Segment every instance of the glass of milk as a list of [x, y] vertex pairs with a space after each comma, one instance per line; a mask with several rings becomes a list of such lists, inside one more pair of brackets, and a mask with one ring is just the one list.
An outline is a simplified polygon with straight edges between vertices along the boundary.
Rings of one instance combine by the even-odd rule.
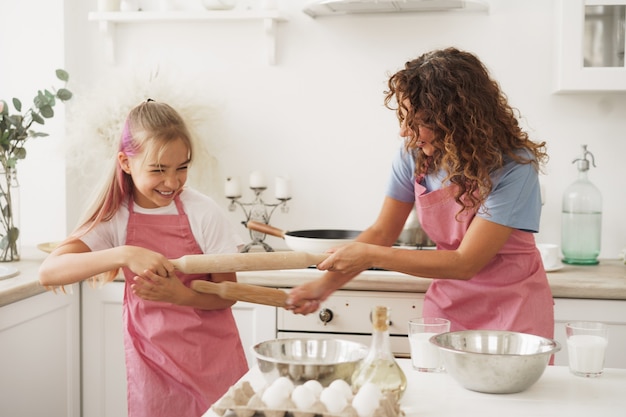
[[570, 370], [574, 375], [586, 377], [599, 377], [603, 372], [606, 348], [608, 343], [608, 325], [600, 322], [580, 321], [567, 323], [565, 327], [566, 331], [569, 365]]
[[423, 372], [440, 372], [444, 371], [444, 367], [440, 352], [438, 347], [429, 341], [430, 338], [438, 334], [450, 331], [450, 321], [442, 318], [435, 318], [422, 317], [410, 319], [408, 323], [408, 332], [411, 354], [412, 365], [414, 369]]

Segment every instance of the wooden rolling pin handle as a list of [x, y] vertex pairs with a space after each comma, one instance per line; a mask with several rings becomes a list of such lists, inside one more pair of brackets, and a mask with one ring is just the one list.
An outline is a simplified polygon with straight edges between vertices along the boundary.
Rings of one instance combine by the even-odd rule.
[[278, 307], [285, 307], [288, 294], [283, 290], [233, 282], [229, 281], [225, 281], [218, 283], [200, 280], [193, 280], [191, 286], [191, 288], [199, 292], [214, 294], [224, 299], [236, 301], [242, 301]]
[[331, 254], [316, 254], [305, 252], [300, 252], [284, 251], [284, 252], [221, 254], [210, 254], [186, 255], [171, 261], [176, 269], [186, 274], [203, 273], [221, 273], [251, 271], [257, 271], [306, 268], [312, 265], [316, 265], [326, 259]]

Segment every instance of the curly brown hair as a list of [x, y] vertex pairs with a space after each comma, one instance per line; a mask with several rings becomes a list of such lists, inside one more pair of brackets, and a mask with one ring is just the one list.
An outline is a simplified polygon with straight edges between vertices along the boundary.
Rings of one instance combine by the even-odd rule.
[[[549, 160], [544, 142], [536, 143], [530, 140], [528, 134], [520, 128], [517, 117], [520, 111], [511, 107], [496, 81], [491, 78], [485, 66], [475, 55], [453, 48], [447, 48], [426, 53], [415, 59], [406, 63], [404, 68], [390, 76], [384, 102], [386, 107], [395, 111], [401, 124], [405, 121], [411, 137], [406, 138], [406, 149], [416, 149], [416, 176], [444, 169], [448, 173], [444, 181], [456, 184], [459, 190], [454, 199], [463, 207], [459, 213], [482, 205], [492, 190], [493, 184], [490, 176], [504, 165], [506, 157], [523, 164], [533, 164], [538, 171]], [[432, 129], [435, 134], [431, 145], [436, 149], [432, 156], [425, 155], [417, 146], [420, 125]]]

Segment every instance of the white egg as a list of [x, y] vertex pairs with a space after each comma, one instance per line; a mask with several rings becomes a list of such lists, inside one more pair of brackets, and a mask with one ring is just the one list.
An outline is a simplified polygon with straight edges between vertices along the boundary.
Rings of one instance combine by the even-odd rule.
[[283, 389], [277, 385], [276, 386], [272, 384], [264, 391], [262, 397], [262, 401], [268, 408], [272, 409], [276, 409], [281, 408], [284, 403], [289, 397], [290, 394]]
[[271, 385], [278, 388], [286, 391], [288, 397], [292, 392], [293, 390], [295, 385], [294, 384], [288, 377], [283, 376], [276, 379]]
[[383, 395], [383, 394], [379, 386], [373, 383], [369, 382], [367, 382], [359, 389], [355, 396], [358, 395], [364, 395], [375, 398], [378, 402]]
[[316, 398], [319, 398], [321, 393], [323, 389], [323, 387], [319, 381], [315, 380], [307, 380], [303, 385], [313, 392]]
[[352, 401], [352, 406], [356, 411], [359, 417], [372, 417], [380, 402], [380, 398], [382, 397], [382, 393], [380, 389], [377, 385], [370, 383], [365, 383], [355, 395]]
[[351, 399], [353, 395], [352, 390], [350, 386], [346, 381], [341, 379], [338, 379], [333, 381], [329, 384], [329, 388], [335, 389], [342, 393], [342, 394], [347, 400]]
[[325, 406], [329, 413], [333, 414], [337, 414], [341, 412], [347, 405], [347, 401], [342, 392], [336, 389], [327, 387], [322, 390], [320, 396], [320, 400]]
[[300, 385], [295, 387], [291, 395], [291, 399], [299, 410], [307, 410], [312, 407], [316, 400], [315, 394], [308, 388], [304, 385]]

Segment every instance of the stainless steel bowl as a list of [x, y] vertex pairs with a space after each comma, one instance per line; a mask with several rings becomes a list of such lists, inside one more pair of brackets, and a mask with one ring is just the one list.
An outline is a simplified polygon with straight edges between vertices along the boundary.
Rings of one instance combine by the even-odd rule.
[[318, 380], [324, 386], [328, 386], [333, 380], [342, 379], [351, 384], [351, 375], [357, 366], [367, 354], [368, 348], [362, 344], [346, 340], [322, 338], [293, 338], [291, 339], [277, 339], [261, 342], [254, 346], [253, 350], [260, 370], [269, 383], [281, 376], [287, 376], [296, 384], [300, 384], [312, 379]]
[[524, 391], [535, 383], [542, 375], [549, 361], [551, 355], [561, 350], [560, 344], [554, 340], [529, 334], [506, 331], [482, 330], [469, 330], [444, 333], [432, 337], [429, 341], [440, 348], [446, 371], [465, 388], [470, 390], [487, 393], [514, 393]]

